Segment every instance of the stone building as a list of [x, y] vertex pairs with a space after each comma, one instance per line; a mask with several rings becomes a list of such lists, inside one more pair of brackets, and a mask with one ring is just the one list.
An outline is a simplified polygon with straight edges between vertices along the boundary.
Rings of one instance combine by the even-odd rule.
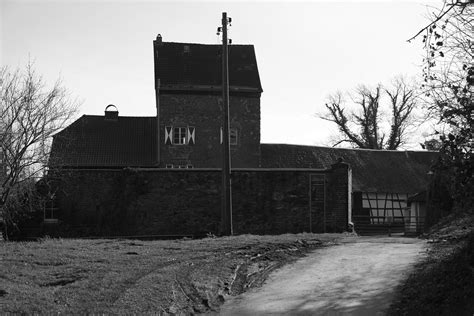
[[[60, 188], [57, 203], [59, 208], [58, 221], [71, 227], [89, 227], [78, 234], [133, 235], [141, 234], [158, 235], [181, 235], [207, 231], [217, 233], [220, 215], [220, 174], [222, 146], [221, 45], [211, 45], [164, 42], [159, 35], [153, 43], [155, 72], [156, 117], [132, 117], [120, 116], [117, 107], [108, 105], [104, 116], [84, 115], [54, 137], [50, 160], [51, 176]], [[371, 227], [385, 223], [387, 219], [404, 222], [407, 197], [425, 189], [429, 180], [428, 171], [437, 153], [361, 150], [278, 144], [260, 144], [260, 98], [262, 91], [254, 47], [250, 45], [231, 45], [229, 52], [230, 109], [230, 133], [233, 191], [232, 199], [236, 232], [261, 234], [310, 231], [315, 232], [343, 231], [350, 222]]]
[[[160, 35], [153, 43], [155, 63], [156, 117], [130, 117], [120, 116], [117, 108], [111, 105], [106, 108], [104, 116], [84, 115], [56, 136], [54, 140], [51, 159], [52, 163], [65, 167], [143, 167], [176, 168], [217, 168], [221, 166], [222, 158], [222, 112], [221, 66], [220, 45], [211, 45], [163, 42]], [[230, 140], [232, 168], [260, 168], [260, 98], [262, 91], [253, 45], [232, 45], [229, 51], [230, 114]]]
[[[160, 35], [154, 42], [156, 104], [159, 124], [158, 167], [187, 168], [220, 167], [222, 160], [221, 156], [222, 128], [222, 62], [220, 45], [211, 45], [163, 42]], [[260, 98], [262, 91], [254, 48], [252, 45], [231, 45], [229, 51], [230, 137], [232, 166], [236, 168], [245, 167], [259, 167], [260, 151]]]

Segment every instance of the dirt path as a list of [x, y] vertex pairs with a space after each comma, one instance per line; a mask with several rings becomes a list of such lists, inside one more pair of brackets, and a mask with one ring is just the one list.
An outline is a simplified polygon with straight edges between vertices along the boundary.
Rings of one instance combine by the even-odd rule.
[[395, 288], [407, 274], [412, 266], [423, 254], [426, 247], [425, 242], [417, 239], [401, 238], [377, 238], [371, 237], [349, 241], [340, 245], [316, 250], [309, 255], [291, 265], [275, 271], [261, 288], [253, 290], [229, 300], [222, 306], [221, 314], [226, 315], [306, 315], [384, 315], [392, 300]]

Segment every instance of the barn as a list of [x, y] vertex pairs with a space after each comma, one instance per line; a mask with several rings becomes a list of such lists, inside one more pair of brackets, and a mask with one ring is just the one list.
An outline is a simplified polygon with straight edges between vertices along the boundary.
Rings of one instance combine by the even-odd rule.
[[[416, 195], [427, 190], [432, 173], [430, 167], [435, 163], [438, 156], [438, 152], [422, 151], [400, 151], [356, 149], [278, 144], [261, 144], [262, 166], [274, 168], [323, 168], [339, 158], [350, 165], [352, 170], [351, 193], [351, 218], [359, 232], [368, 233], [378, 233], [386, 231], [388, 224], [392, 225], [400, 230], [421, 231], [423, 224], [425, 213], [409, 212], [409, 197]], [[405, 228], [407, 222], [413, 223]]]

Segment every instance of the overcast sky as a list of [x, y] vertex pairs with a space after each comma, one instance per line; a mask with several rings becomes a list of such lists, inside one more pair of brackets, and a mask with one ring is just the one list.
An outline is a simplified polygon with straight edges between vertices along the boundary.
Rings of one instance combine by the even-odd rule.
[[233, 21], [229, 34], [235, 44], [254, 44], [263, 91], [261, 100], [261, 142], [315, 145], [328, 145], [328, 139], [337, 132], [333, 125], [315, 117], [315, 113], [322, 112], [327, 95], [338, 90], [347, 91], [361, 84], [387, 83], [394, 75], [419, 75], [423, 52], [420, 40], [410, 44], [405, 41], [426, 24], [427, 2], [405, 1], [373, 1], [369, 2], [349, 1], [274, 2], [266, 1], [215, 2], [189, 1], [166, 2], [162, 1], [25, 1], [0, 0], [1, 35], [0, 40], [0, 59], [2, 66], [23, 67], [30, 59], [46, 81], [52, 83], [59, 77], [71, 93], [83, 101], [79, 114], [102, 114], [106, 106], [111, 103], [117, 106], [121, 115], [134, 116], [155, 116], [152, 40], [160, 33], [165, 41], [216, 44], [221, 42], [215, 32], [220, 23], [222, 12], [226, 11]]

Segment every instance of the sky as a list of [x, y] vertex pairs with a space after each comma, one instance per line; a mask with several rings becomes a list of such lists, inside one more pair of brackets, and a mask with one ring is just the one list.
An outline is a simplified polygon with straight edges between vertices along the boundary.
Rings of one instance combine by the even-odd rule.
[[[221, 1], [217, 2], [191, 1], [174, 1], [88, 0], [78, 1], [0, 0], [0, 64], [14, 68], [24, 67], [30, 60], [47, 83], [54, 83], [59, 77], [72, 96], [82, 101], [78, 115], [91, 114], [102, 115], [107, 104], [115, 104], [122, 116], [152, 116], [156, 114], [154, 89], [153, 40], [161, 33], [163, 41], [214, 44], [221, 43], [215, 31], [221, 22], [222, 12], [226, 12], [233, 19], [228, 35], [235, 44], [254, 44], [263, 91], [261, 101], [261, 142], [312, 145], [329, 145], [338, 131], [333, 124], [320, 119], [328, 95], [337, 91], [350, 91], [360, 84], [388, 83], [396, 75], [420, 76], [423, 53], [421, 40], [410, 43], [406, 41], [427, 23], [427, 5], [436, 5], [439, 1], [420, 2], [414, 1], [291, 1]], [[408, 149], [421, 149], [412, 144]]]

